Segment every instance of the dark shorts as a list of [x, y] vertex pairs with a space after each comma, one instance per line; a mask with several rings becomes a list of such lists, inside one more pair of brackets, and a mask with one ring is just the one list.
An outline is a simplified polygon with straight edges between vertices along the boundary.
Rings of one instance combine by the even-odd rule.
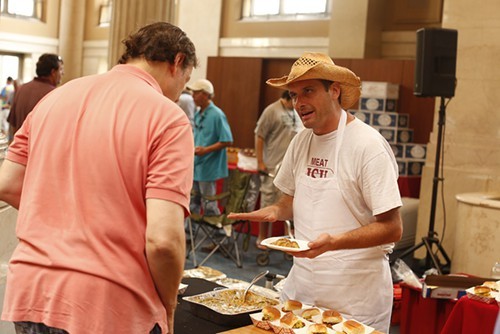
[[[66, 331], [61, 329], [45, 326], [43, 323], [23, 322], [14, 322], [16, 334], [70, 334]], [[155, 324], [154, 328], [150, 332], [149, 334], [161, 334], [161, 329], [159, 325]]]

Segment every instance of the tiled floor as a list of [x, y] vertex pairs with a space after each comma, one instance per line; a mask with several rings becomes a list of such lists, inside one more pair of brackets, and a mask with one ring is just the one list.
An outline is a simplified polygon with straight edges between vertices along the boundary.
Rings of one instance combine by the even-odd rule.
[[[242, 268], [238, 268], [234, 262], [229, 259], [224, 257], [220, 252], [217, 252], [203, 265], [216, 269], [225, 273], [228, 277], [250, 282], [254, 276], [263, 271], [268, 270], [272, 273], [279, 274], [285, 276], [287, 275], [292, 265], [292, 261], [285, 258], [283, 253], [278, 251], [269, 251], [269, 265], [265, 266], [258, 266], [256, 259], [258, 255], [263, 253], [264, 251], [258, 250], [255, 246], [255, 237], [252, 236], [250, 240], [248, 250], [241, 252], [242, 262]], [[191, 257], [186, 260], [186, 269], [190, 269], [193, 268], [193, 262]], [[399, 326], [392, 326], [390, 330], [389, 334], [399, 334]], [[198, 251], [197, 259], [198, 263], [206, 253]], [[256, 284], [263, 286], [265, 285], [265, 280], [261, 280]], [[396, 252], [395, 256], [402, 252]]]

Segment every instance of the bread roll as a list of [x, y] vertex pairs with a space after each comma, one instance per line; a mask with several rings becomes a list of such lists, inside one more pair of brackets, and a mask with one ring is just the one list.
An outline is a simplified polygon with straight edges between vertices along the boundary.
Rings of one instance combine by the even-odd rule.
[[302, 308], [302, 304], [300, 301], [292, 300], [287, 300], [284, 304], [282, 310], [282, 311], [287, 312], [289, 312], [295, 310], [299, 310]]
[[493, 281], [486, 281], [481, 285], [488, 287], [493, 291], [498, 291], [498, 289], [500, 285], [500, 282], [498, 285], [497, 282]]
[[485, 286], [481, 285], [483, 286], [475, 286], [474, 289], [474, 294], [479, 295], [477, 296], [489, 297], [490, 295], [491, 290], [489, 287]]
[[279, 319], [281, 315], [280, 311], [276, 308], [272, 306], [265, 306], [262, 310], [262, 320], [267, 321], [273, 321]]
[[292, 312], [287, 312], [280, 320], [280, 324], [282, 327], [289, 328], [296, 328], [296, 329], [304, 327], [305, 325], [301, 319], [296, 315]]
[[342, 324], [343, 328], [343, 331], [347, 334], [364, 334], [365, 332], [364, 326], [361, 324], [353, 320], [347, 320]]
[[322, 322], [328, 326], [329, 327], [331, 327], [336, 324], [342, 322], [342, 317], [339, 312], [338, 312], [334, 310], [325, 310], [322, 314]]
[[312, 317], [320, 314], [321, 313], [319, 309], [315, 308], [310, 308], [303, 310], [303, 312], [301, 313], [301, 317], [307, 320], [311, 320]]
[[327, 334], [327, 327], [323, 324], [313, 324], [308, 327], [307, 334]]

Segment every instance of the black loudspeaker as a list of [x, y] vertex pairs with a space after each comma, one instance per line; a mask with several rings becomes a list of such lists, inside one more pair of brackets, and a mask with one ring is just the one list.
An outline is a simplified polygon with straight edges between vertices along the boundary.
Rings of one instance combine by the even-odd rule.
[[454, 97], [456, 82], [456, 64], [457, 42], [458, 34], [457, 30], [434, 28], [423, 28], [416, 31], [417, 38], [416, 57], [414, 91], [414, 95], [421, 97]]

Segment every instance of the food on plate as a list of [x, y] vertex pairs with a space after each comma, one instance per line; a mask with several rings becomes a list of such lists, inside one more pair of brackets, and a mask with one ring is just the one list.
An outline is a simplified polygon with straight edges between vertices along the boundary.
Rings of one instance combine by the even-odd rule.
[[303, 310], [303, 312], [301, 313], [301, 317], [307, 320], [311, 320], [312, 317], [321, 314], [320, 310], [317, 308], [310, 308]]
[[281, 315], [280, 311], [275, 307], [268, 305], [269, 306], [265, 306], [262, 310], [262, 320], [265, 321], [273, 321], [279, 319]]
[[497, 291], [498, 293], [498, 289], [500, 284], [496, 283], [498, 282], [490, 281], [485, 281], [483, 284], [483, 286], [489, 287], [492, 291]]
[[343, 329], [343, 331], [347, 334], [364, 334], [365, 332], [364, 326], [361, 324], [353, 320], [348, 320], [342, 323]]
[[483, 297], [490, 297], [491, 289], [491, 288], [487, 286], [482, 285], [480, 286], [475, 286], [473, 290], [475, 295], [477, 295]]
[[307, 334], [327, 334], [327, 327], [323, 324], [313, 324], [308, 327]]
[[280, 238], [275, 241], [271, 243], [271, 244], [282, 247], [293, 248], [299, 248], [299, 244], [295, 241], [291, 240], [287, 238]]
[[282, 308], [283, 313], [284, 312], [287, 312], [291, 311], [298, 310], [302, 309], [302, 304], [300, 301], [292, 300], [287, 300], [284, 304]]
[[338, 312], [334, 310], [325, 310], [322, 314], [322, 322], [326, 325], [331, 328], [334, 325], [343, 321], [342, 317], [339, 312]]
[[280, 320], [280, 325], [283, 327], [288, 328], [292, 328], [297, 329], [302, 328], [306, 325], [305, 324], [299, 317], [292, 312], [287, 312]]

